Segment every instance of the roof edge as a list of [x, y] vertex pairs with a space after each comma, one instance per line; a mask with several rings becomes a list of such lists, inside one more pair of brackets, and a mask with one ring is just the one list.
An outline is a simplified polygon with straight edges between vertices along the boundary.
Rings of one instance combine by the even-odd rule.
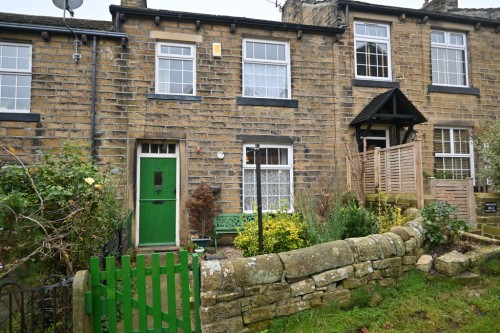
[[[48, 25], [43, 25], [20, 23], [8, 22], [4, 22], [0, 21], [0, 28], [4, 29], [20, 31], [25, 31], [46, 32], [62, 34], [74, 34], [68, 28], [64, 27]], [[111, 38], [128, 38], [128, 35], [125, 33], [114, 32], [102, 30], [87, 29], [77, 28], [72, 28], [73, 31], [78, 34], [84, 34], [92, 36], [106, 37]]]
[[303, 32], [307, 32], [323, 34], [341, 34], [345, 32], [345, 27], [335, 27], [308, 25], [277, 21], [264, 20], [241, 17], [206, 14], [174, 11], [126, 7], [115, 5], [110, 5], [110, 11], [112, 14], [119, 13], [141, 16], [148, 16], [153, 17], [157, 16], [182, 21], [191, 21], [195, 22], [199, 20], [201, 23], [218, 24], [240, 24], [244, 26], [267, 29], [282, 30], [290, 30], [295, 31], [302, 30]]
[[368, 11], [371, 13], [383, 14], [398, 15], [405, 12], [405, 15], [417, 18], [422, 18], [426, 16], [430, 19], [434, 19], [458, 23], [473, 24], [481, 23], [481, 25], [496, 27], [500, 26], [500, 21], [474, 17], [443, 13], [437, 13], [433, 11], [427, 11], [425, 10], [400, 7], [385, 6], [346, 0], [339, 0], [338, 5], [340, 7], [344, 7], [349, 6], [350, 9], [359, 9]]

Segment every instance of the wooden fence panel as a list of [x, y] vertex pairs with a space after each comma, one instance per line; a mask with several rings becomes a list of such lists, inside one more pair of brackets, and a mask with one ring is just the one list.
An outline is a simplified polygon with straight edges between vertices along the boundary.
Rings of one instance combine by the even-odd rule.
[[411, 143], [383, 149], [377, 148], [374, 150], [356, 155], [353, 159], [358, 164], [354, 167], [348, 163], [348, 188], [353, 188], [352, 179], [358, 179], [354, 176], [354, 172], [359, 172], [364, 157], [364, 189], [366, 194], [373, 193], [380, 191], [392, 194], [416, 194], [418, 207], [423, 208], [423, 182], [422, 178], [421, 141], [416, 141]]
[[474, 221], [476, 220], [475, 211], [475, 203], [472, 177], [464, 180], [454, 179], [439, 179], [431, 178], [430, 181], [432, 193], [437, 201], [445, 201], [453, 205], [458, 206], [458, 216], [465, 220]]

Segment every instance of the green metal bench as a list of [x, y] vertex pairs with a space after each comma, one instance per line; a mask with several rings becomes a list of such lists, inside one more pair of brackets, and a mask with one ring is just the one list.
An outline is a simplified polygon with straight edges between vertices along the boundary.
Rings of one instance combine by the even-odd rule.
[[243, 230], [243, 223], [249, 221], [253, 220], [253, 214], [237, 213], [239, 214], [220, 214], [215, 218], [213, 231], [214, 241], [215, 250], [217, 251], [217, 236], [223, 234], [235, 234]]

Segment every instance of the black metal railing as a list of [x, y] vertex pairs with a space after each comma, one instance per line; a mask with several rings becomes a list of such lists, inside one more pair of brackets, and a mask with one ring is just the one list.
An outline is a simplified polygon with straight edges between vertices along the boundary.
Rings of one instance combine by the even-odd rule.
[[100, 260], [101, 267], [103, 268], [105, 263], [105, 258], [108, 256], [115, 256], [119, 262], [122, 256], [131, 246], [131, 240], [130, 233], [131, 235], [132, 212], [130, 209], [126, 218], [121, 228], [115, 231], [108, 241], [103, 247], [101, 251]]
[[64, 277], [55, 275], [47, 277], [44, 281], [43, 286], [34, 288], [25, 289], [15, 282], [6, 282], [0, 283], [0, 332], [3, 333], [67, 333], [72, 332], [72, 278], [68, 279]]

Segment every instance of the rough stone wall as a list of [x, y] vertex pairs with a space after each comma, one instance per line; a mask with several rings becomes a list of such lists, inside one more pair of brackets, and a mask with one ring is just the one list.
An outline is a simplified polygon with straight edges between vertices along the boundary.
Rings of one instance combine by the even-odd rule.
[[345, 302], [350, 298], [351, 290], [365, 286], [379, 285], [384, 286], [392, 285], [404, 277], [415, 264], [418, 256], [423, 253], [422, 248], [424, 237], [421, 220], [415, 220], [403, 227], [396, 227], [390, 232], [332, 242], [287, 252], [240, 259], [213, 261], [203, 261], [201, 265], [201, 315], [203, 332], [239, 332], [246, 328], [252, 332], [257, 332], [268, 327], [273, 318], [289, 315], [315, 307], [336, 302]]
[[[496, 239], [500, 239], [500, 193], [476, 193], [475, 196], [476, 207], [477, 223], [477, 233], [484, 236]], [[497, 212], [486, 212], [486, 203], [495, 203], [497, 208]]]
[[423, 10], [434, 11], [443, 12], [447, 12], [451, 9], [459, 7], [458, 6], [458, 0], [432, 0], [429, 2], [424, 3], [423, 7], [422, 8]]
[[459, 4], [458, 0], [431, 0], [433, 1], [424, 4], [422, 9], [428, 11], [433, 11], [445, 13], [451, 13], [449, 14], [468, 16], [496, 20], [500, 18], [500, 8], [459, 8]]
[[147, 8], [147, 0], [121, 0], [121, 6], [131, 7], [138, 8]]
[[282, 15], [282, 22], [292, 22], [311, 25], [330, 26], [338, 26], [337, 15], [337, 0], [312, 1], [308, 0], [287, 0], [283, 8]]
[[495, 20], [499, 20], [500, 18], [500, 8], [484, 8], [480, 9], [460, 8], [456, 8], [458, 9], [453, 9], [449, 11], [450, 14], [468, 16], [488, 19]]
[[[239, 135], [289, 136], [293, 138], [293, 179], [295, 193], [306, 188], [319, 188], [329, 183], [335, 175], [335, 160], [338, 154], [340, 144], [335, 129], [338, 106], [333, 96], [334, 41], [333, 36], [304, 33], [299, 40], [296, 31], [282, 31], [236, 26], [236, 31], [231, 33], [229, 25], [216, 25], [202, 24], [201, 29], [197, 30], [194, 22], [184, 23], [162, 20], [160, 26], [156, 26], [153, 19], [127, 18], [122, 30], [129, 35], [129, 52], [127, 60], [129, 64], [131, 84], [126, 109], [128, 116], [128, 133], [130, 140], [175, 140], [183, 147], [180, 155], [181, 171], [181, 210], [188, 195], [187, 188], [192, 189], [199, 183], [204, 181], [221, 186], [221, 201], [225, 213], [242, 212], [242, 170], [243, 142]], [[298, 101], [298, 108], [267, 106], [249, 106], [237, 105], [236, 100], [242, 93], [242, 43], [244, 37], [259, 38], [289, 42], [291, 57], [291, 97]], [[147, 97], [148, 93], [154, 93], [155, 59], [155, 47], [157, 39], [150, 38], [151, 31], [170, 34], [171, 38], [181, 35], [201, 39], [196, 44], [196, 94], [202, 101], [189, 101], [167, 100]], [[222, 58], [212, 58], [212, 45], [215, 41], [222, 44]], [[181, 235], [185, 230], [185, 212], [181, 212]], [[225, 153], [224, 159], [216, 158], [218, 150]], [[129, 164], [129, 170], [133, 173], [133, 165]]]
[[[1, 31], [0, 40], [32, 44], [32, 67], [31, 114], [41, 114], [41, 122], [0, 121], [0, 130], [1, 144], [13, 147], [24, 162], [36, 162], [38, 149], [45, 153], [51, 148], [59, 148], [65, 142], [71, 141], [79, 144], [90, 156], [91, 89], [92, 71], [92, 39], [90, 35], [88, 44], [80, 46], [81, 60], [76, 64], [73, 59], [73, 37], [52, 35], [50, 41], [43, 41], [39, 33], [29, 33]], [[124, 169], [126, 130], [126, 117], [122, 109], [122, 89], [129, 84], [123, 79], [126, 75], [126, 67], [121, 59], [122, 48], [117, 40], [97, 38], [98, 63], [97, 68], [96, 110], [98, 162], [103, 163], [112, 162], [116, 168]], [[0, 157], [3, 162], [13, 161], [3, 150]]]

